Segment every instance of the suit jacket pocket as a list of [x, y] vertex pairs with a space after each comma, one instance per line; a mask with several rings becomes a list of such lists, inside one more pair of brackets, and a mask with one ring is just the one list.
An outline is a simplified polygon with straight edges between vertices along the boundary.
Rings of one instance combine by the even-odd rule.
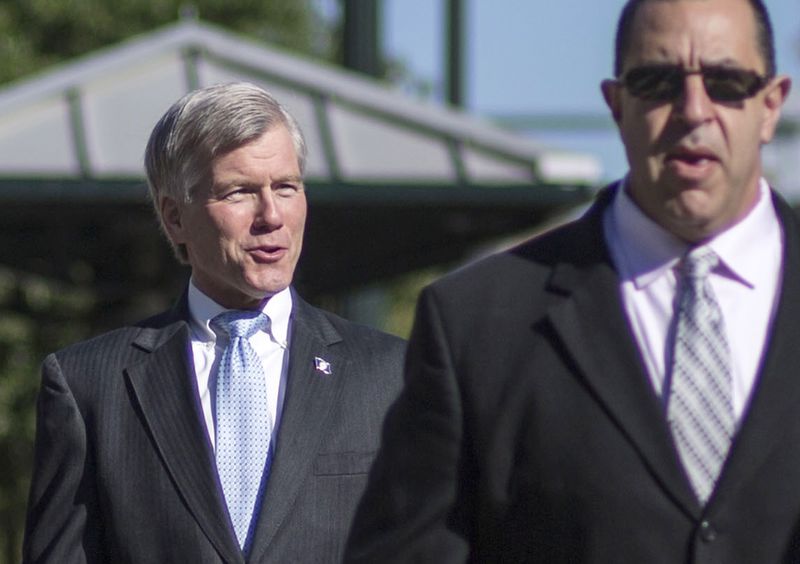
[[315, 475], [327, 476], [347, 475], [366, 474], [369, 470], [375, 456], [375, 452], [343, 452], [339, 453], [333, 453], [319, 454], [315, 459], [313, 471]]

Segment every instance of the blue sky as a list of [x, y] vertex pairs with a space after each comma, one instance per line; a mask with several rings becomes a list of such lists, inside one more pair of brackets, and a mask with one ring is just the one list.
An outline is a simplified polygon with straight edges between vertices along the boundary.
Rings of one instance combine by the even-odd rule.
[[[613, 39], [617, 16], [625, 0], [465, 0], [467, 14], [465, 95], [467, 109], [483, 116], [543, 114], [605, 114], [605, 107], [599, 91], [599, 82], [611, 74]], [[389, 56], [403, 61], [414, 76], [433, 86], [435, 92], [442, 93], [443, 0], [384, 0], [384, 49]], [[779, 71], [791, 75], [795, 82], [794, 96], [800, 95], [800, 0], [766, 0], [775, 28]], [[576, 134], [557, 132], [540, 132], [532, 134], [542, 140], [565, 147], [594, 151], [603, 161], [608, 179], [624, 173], [625, 165], [621, 147], [613, 131]]]

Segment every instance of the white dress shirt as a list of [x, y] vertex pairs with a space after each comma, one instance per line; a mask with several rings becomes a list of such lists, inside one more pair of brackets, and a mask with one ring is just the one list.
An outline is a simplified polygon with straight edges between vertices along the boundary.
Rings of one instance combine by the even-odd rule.
[[[768, 334], [777, 306], [782, 270], [783, 234], [766, 181], [761, 179], [758, 202], [744, 219], [707, 242], [720, 259], [720, 265], [709, 275], [709, 281], [722, 311], [725, 329], [731, 353], [733, 386], [732, 395], [734, 414], [738, 423], [749, 401], [765, 349]], [[652, 384], [657, 394], [662, 397], [671, 357], [669, 336], [676, 308], [677, 264], [688, 248], [687, 244], [656, 224], [641, 211], [624, 190], [624, 179], [617, 187], [613, 203], [607, 208], [604, 218], [604, 234], [610, 248], [612, 259], [620, 275], [622, 299], [629, 322]]]
[[[288, 288], [270, 297], [261, 307], [263, 312], [270, 318], [270, 332], [260, 331], [248, 339], [263, 364], [266, 377], [269, 408], [273, 422], [272, 445], [276, 439], [287, 381], [289, 320], [292, 309], [292, 299], [291, 292]], [[216, 335], [209, 326], [210, 319], [227, 310], [202, 293], [190, 280], [188, 295], [188, 303], [190, 319], [192, 355], [198, 391], [208, 434], [212, 447], [215, 447], [215, 368], [217, 360], [221, 354], [222, 348], [216, 341]]]

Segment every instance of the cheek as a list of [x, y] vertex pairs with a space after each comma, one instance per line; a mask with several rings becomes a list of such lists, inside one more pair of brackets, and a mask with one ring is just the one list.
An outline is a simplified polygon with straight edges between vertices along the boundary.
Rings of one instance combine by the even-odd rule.
[[735, 153], [741, 151], [745, 151], [749, 153], [755, 153], [760, 152], [762, 143], [762, 135], [764, 127], [764, 123], [758, 119], [752, 119], [743, 127], [738, 127], [734, 126], [728, 127], [728, 131], [730, 131], [736, 145], [735, 149]]
[[636, 119], [630, 119], [622, 123], [621, 136], [627, 150], [630, 154], [639, 156], [640, 158], [650, 154], [656, 135], [657, 126], [655, 122], [642, 116]]
[[304, 232], [304, 228], [306, 215], [304, 210], [303, 213], [299, 215], [293, 223], [294, 237], [297, 241], [302, 241]]
[[744, 121], [740, 119], [723, 121], [721, 125], [725, 153], [724, 157], [725, 167], [734, 178], [751, 176], [754, 170], [760, 170], [761, 141], [759, 136], [762, 129], [762, 122], [755, 120]]
[[306, 218], [307, 209], [304, 198], [301, 202], [297, 202], [295, 206], [288, 208], [285, 216], [287, 225], [290, 229], [292, 238], [299, 247], [303, 239], [304, 229]]
[[251, 217], [242, 210], [229, 210], [225, 213], [210, 216], [212, 225], [210, 231], [213, 231], [213, 235], [222, 242], [227, 241], [234, 241], [240, 239], [249, 233], [251, 223], [249, 218]]

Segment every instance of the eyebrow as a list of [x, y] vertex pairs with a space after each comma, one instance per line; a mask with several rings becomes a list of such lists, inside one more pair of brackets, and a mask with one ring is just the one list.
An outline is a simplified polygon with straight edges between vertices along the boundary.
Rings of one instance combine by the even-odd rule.
[[[263, 185], [261, 182], [254, 182], [246, 177], [247, 175], [238, 176], [238, 175], [227, 179], [223, 182], [212, 182], [213, 186], [227, 187], [237, 185]], [[270, 183], [271, 184], [286, 182], [294, 182], [303, 183], [303, 177], [299, 175], [289, 175], [273, 178]]]
[[[725, 57], [720, 59], [701, 59], [699, 63], [699, 68], [718, 67], [744, 69], [750, 69], [735, 58]], [[691, 67], [687, 67], [681, 62], [660, 59], [658, 60], [640, 61], [636, 66], [665, 66], [687, 68], [693, 68]]]
[[288, 176], [278, 177], [274, 179], [272, 183], [293, 182], [303, 184], [304, 182], [303, 177], [298, 175], [290, 175]]

